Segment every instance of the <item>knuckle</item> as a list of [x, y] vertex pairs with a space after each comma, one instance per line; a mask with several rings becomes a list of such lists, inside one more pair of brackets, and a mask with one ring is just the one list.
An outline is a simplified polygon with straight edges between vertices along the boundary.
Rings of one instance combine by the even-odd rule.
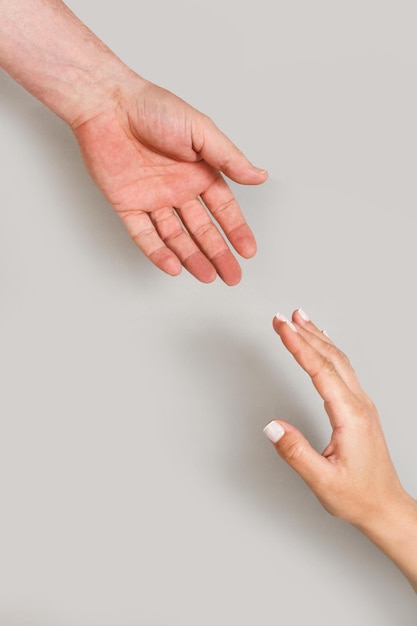
[[302, 458], [304, 454], [304, 450], [300, 442], [294, 439], [285, 437], [280, 441], [279, 451], [282, 456], [291, 464], [295, 464], [299, 462]]
[[334, 374], [336, 372], [336, 368], [333, 362], [327, 356], [320, 354], [318, 357], [318, 362], [314, 370], [311, 374], [311, 377], [313, 381], [323, 375], [323, 374], [330, 375]]
[[329, 343], [328, 354], [329, 358], [337, 365], [343, 367], [350, 366], [350, 362], [346, 354], [339, 349], [335, 346]]
[[208, 124], [214, 124], [214, 123], [211, 117], [207, 114], [201, 111], [199, 111], [200, 119], [204, 122]]
[[337, 370], [336, 366], [334, 362], [328, 359], [324, 358], [323, 361], [322, 369], [328, 374], [333, 374], [337, 372]]

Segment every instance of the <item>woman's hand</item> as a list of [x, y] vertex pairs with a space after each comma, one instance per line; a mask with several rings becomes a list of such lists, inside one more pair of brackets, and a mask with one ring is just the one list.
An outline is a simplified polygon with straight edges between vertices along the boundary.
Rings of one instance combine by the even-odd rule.
[[[363, 390], [348, 359], [323, 332], [319, 331], [301, 310], [294, 312], [291, 323], [282, 316], [275, 317], [273, 325], [285, 346], [308, 374], [323, 400], [333, 430], [329, 444], [321, 455], [315, 451], [299, 431], [288, 423], [279, 422], [286, 434], [275, 443], [278, 452], [302, 477], [330, 513], [352, 523], [359, 523], [366, 517], [378, 515], [388, 502], [401, 496], [403, 491], [389, 455], [376, 407]], [[277, 427], [267, 426], [264, 432], [268, 435], [278, 432]]]
[[304, 480], [328, 512], [353, 524], [367, 536], [397, 564], [413, 586], [417, 590], [417, 504], [405, 491], [401, 485], [389, 454], [376, 407], [363, 390], [348, 359], [333, 343], [326, 334], [316, 327], [302, 310], [294, 312], [291, 321], [279, 314], [274, 318], [273, 325], [284, 345], [310, 377], [316, 389], [322, 398], [332, 429], [330, 442], [322, 454], [318, 453], [294, 426], [281, 420], [273, 420], [263, 431], [273, 443], [278, 453]]

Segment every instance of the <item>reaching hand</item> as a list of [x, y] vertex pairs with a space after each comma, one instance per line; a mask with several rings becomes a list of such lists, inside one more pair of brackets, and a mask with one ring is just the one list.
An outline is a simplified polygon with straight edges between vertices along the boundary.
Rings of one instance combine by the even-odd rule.
[[363, 390], [347, 358], [332, 342], [324, 332], [319, 331], [302, 310], [294, 312], [291, 321], [279, 314], [275, 317], [273, 325], [285, 346], [311, 378], [315, 387], [322, 398], [332, 429], [330, 443], [321, 455], [315, 451], [299, 431], [290, 424], [281, 420], [275, 420], [269, 423], [264, 430], [280, 455], [303, 479], [330, 513], [353, 524], [396, 564], [417, 593], [417, 502], [402, 488], [388, 451], [376, 408]]
[[252, 166], [246, 158], [214, 124], [210, 119], [171, 93], [137, 76], [119, 95], [114, 107], [97, 115], [73, 128], [86, 165], [93, 179], [116, 210], [136, 244], [156, 266], [171, 275], [179, 274], [182, 266], [202, 282], [211, 282], [218, 274], [229, 286], [238, 283], [241, 277], [240, 267], [213, 219], [217, 222], [236, 251], [243, 257], [248, 258], [254, 255], [256, 250], [255, 240], [230, 189], [220, 172], [240, 184], [258, 184], [266, 181], [267, 173]]
[[322, 454], [316, 452], [298, 430], [288, 423], [275, 421], [266, 427], [265, 432], [272, 440], [283, 459], [296, 470], [314, 492], [325, 508], [331, 513], [349, 522], [360, 525], [382, 514], [388, 506], [392, 506], [403, 499], [404, 493], [389, 455], [376, 408], [361, 387], [355, 373], [346, 357], [323, 332], [319, 331], [302, 310], [294, 312], [291, 322], [281, 315], [275, 317], [273, 325], [285, 346], [311, 378], [315, 387], [322, 398], [333, 430], [330, 442]]

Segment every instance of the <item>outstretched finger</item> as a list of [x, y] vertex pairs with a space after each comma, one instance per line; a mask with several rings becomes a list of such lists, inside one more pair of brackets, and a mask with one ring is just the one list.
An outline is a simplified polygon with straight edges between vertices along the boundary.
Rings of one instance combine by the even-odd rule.
[[184, 228], [178, 216], [172, 208], [166, 207], [157, 210], [151, 213], [150, 217], [161, 239], [164, 243], [177, 257], [185, 268], [195, 277], [202, 282], [207, 283], [212, 282], [217, 276], [217, 272], [215, 267], [203, 252], [199, 248]]
[[315, 348], [294, 323], [281, 314], [277, 314], [273, 322], [274, 328], [279, 335], [284, 345], [310, 377], [316, 389], [324, 401], [329, 418], [333, 428], [344, 425], [343, 416], [345, 412], [341, 410], [347, 406], [353, 408], [358, 401], [355, 395], [351, 390], [332, 362], [323, 354]]
[[180, 261], [174, 252], [169, 249], [164, 243], [158, 234], [148, 214], [142, 211], [130, 211], [121, 216], [127, 230], [135, 243], [148, 258], [160, 269], [170, 275], [175, 276], [181, 272], [182, 266]]
[[201, 196], [208, 209], [220, 226], [233, 247], [243, 258], [251, 258], [256, 252], [256, 242], [254, 236], [245, 219], [237, 201], [228, 185], [220, 173], [215, 180]]
[[324, 342], [331, 344], [333, 343], [327, 332], [323, 329], [320, 330], [311, 320], [308, 316], [303, 309], [299, 308], [293, 312], [292, 316], [292, 320], [300, 326], [308, 331]]
[[236, 259], [230, 250], [225, 240], [203, 205], [197, 198], [184, 204], [177, 212], [188, 232], [195, 242], [201, 251], [214, 267], [219, 275], [226, 284], [231, 285], [237, 284], [241, 278], [241, 269]]
[[340, 350], [331, 340], [328, 335], [319, 330], [302, 309], [299, 309], [292, 314], [292, 319], [297, 325], [299, 330], [307, 341], [319, 352], [330, 361], [348, 386], [354, 393], [367, 397], [361, 386], [355, 371], [345, 353]]

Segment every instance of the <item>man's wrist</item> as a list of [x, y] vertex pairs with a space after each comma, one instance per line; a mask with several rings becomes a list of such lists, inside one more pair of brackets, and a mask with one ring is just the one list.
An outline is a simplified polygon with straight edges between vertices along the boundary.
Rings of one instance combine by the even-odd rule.
[[72, 127], [76, 126], [105, 110], [109, 109], [117, 100], [118, 94], [133, 80], [140, 85], [141, 79], [129, 68], [71, 12], [69, 8], [59, 0], [0, 0], [0, 66], [18, 82]]
[[68, 68], [65, 78], [66, 82], [62, 87], [62, 93], [55, 94], [54, 101], [49, 104], [44, 100], [46, 104], [74, 130], [87, 121], [110, 109], [115, 108], [125, 94], [130, 93], [133, 83], [137, 91], [147, 82], [128, 67], [114, 55], [110, 52], [107, 56], [106, 52], [97, 62], [86, 67]]

